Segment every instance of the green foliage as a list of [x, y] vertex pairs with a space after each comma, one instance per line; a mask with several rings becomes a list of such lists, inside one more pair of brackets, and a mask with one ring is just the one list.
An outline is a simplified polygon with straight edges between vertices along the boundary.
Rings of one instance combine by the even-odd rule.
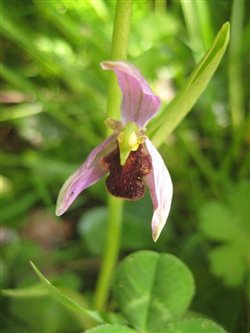
[[130, 324], [138, 330], [143, 332], [157, 329], [163, 326], [170, 321], [180, 317], [188, 307], [194, 292], [194, 285], [192, 276], [189, 270], [175, 257], [165, 254], [158, 254], [154, 252], [142, 251], [131, 255], [125, 259], [118, 269], [116, 274], [114, 288], [117, 301], [121, 310], [125, 315]]
[[205, 319], [184, 319], [184, 320], [171, 324], [165, 329], [154, 332], [157, 333], [192, 333], [196, 332], [203, 333], [226, 333], [226, 331], [215, 323], [209, 320]]
[[43, 296], [48, 294], [47, 290], [45, 289], [43, 285], [39, 284], [37, 285], [25, 288], [13, 289], [5, 289], [1, 290], [1, 294], [9, 297], [18, 298], [34, 298]]
[[[206, 319], [186, 319], [168, 325], [167, 327], [161, 330], [153, 331], [149, 332], [156, 333], [192, 333], [196, 332], [203, 333], [226, 333], [226, 331], [222, 328], [213, 322]], [[88, 333], [138, 333], [143, 331], [135, 331], [130, 328], [122, 326], [112, 325], [102, 325], [92, 329], [85, 331]]]
[[[170, 333], [179, 331], [183, 333], [188, 333], [195, 329], [205, 333], [226, 332], [213, 322], [206, 319], [197, 318], [189, 319], [183, 318], [190, 304], [194, 291], [194, 283], [192, 275], [187, 266], [174, 256], [167, 254], [148, 251], [140, 251], [132, 254], [125, 258], [116, 271], [113, 288], [115, 297], [120, 311], [126, 318], [129, 325], [136, 329], [136, 331], [127, 327], [116, 324], [102, 325], [87, 331], [88, 332], [121, 332], [128, 333], [137, 332], [144, 333], [148, 332], [163, 333]], [[108, 314], [104, 316], [95, 311], [88, 310], [83, 306], [81, 296], [66, 289], [57, 288], [50, 283], [37, 268], [32, 262], [31, 265], [43, 284], [38, 286], [11, 291], [12, 290], [3, 290], [2, 294], [6, 296], [20, 299], [41, 297], [46, 295], [45, 291], [58, 302], [70, 310], [79, 314], [85, 318], [85, 324], [90, 318], [97, 322], [101, 323], [110, 321], [114, 322], [115, 318]]]
[[249, 201], [250, 181], [243, 180], [239, 183], [228, 185], [224, 200], [207, 202], [200, 210], [200, 230], [210, 239], [219, 243], [211, 249], [208, 254], [211, 265], [212, 272], [217, 276], [222, 278], [225, 283], [229, 285], [236, 286], [243, 283], [247, 275], [249, 268], [248, 256], [249, 254], [249, 222], [250, 212]]
[[167, 112], [162, 113], [160, 117], [157, 119], [155, 124], [156, 132], [153, 137], [153, 142], [158, 146], [160, 146], [164, 140], [175, 128], [187, 114], [191, 109], [206, 87], [218, 66], [219, 65], [227, 47], [229, 41], [230, 31], [230, 25], [227, 21], [223, 26], [217, 35], [211, 47], [193, 71], [190, 77], [177, 95], [167, 107]]
[[[149, 248], [153, 246], [151, 236], [150, 223], [145, 223], [145, 221], [149, 221], [152, 215], [150, 199], [145, 197], [148, 203], [147, 205], [148, 209], [145, 209], [145, 203], [137, 202], [132, 205], [125, 205], [124, 217], [121, 244], [121, 248], [125, 250]], [[89, 252], [94, 255], [99, 255], [103, 253], [104, 249], [107, 226], [106, 222], [107, 218], [107, 207], [96, 207], [86, 211], [79, 219], [77, 231], [82, 238]], [[165, 234], [163, 238], [164, 241], [169, 234]]]
[[[55, 288], [87, 310], [93, 302], [94, 283], [101, 265], [106, 227], [106, 194], [104, 181], [85, 191], [66, 215], [59, 219], [54, 217], [54, 207], [59, 190], [64, 181], [85, 159], [93, 147], [100, 143], [105, 135], [105, 127], [108, 74], [100, 70], [99, 62], [110, 59], [110, 53], [115, 5], [115, 1], [16, 1], [2, 0], [1, 5], [0, 35], [1, 43], [1, 116], [1, 156], [0, 195], [1, 225], [0, 234], [1, 309], [0, 318], [4, 332], [31, 333], [35, 332], [58, 333], [75, 333], [90, 328], [92, 319], [78, 311], [72, 311], [49, 296], [48, 285], [37, 285], [37, 278], [29, 267], [29, 260], [36, 262], [43, 272], [51, 278]], [[250, 22], [247, 18], [250, 2], [233, 0], [212, 2], [208, 1], [134, 1], [131, 33], [129, 39], [128, 60], [139, 68], [154, 90], [162, 98], [162, 109], [148, 130], [148, 135], [158, 133], [155, 142], [162, 143], [160, 150], [172, 177], [174, 185], [174, 198], [169, 221], [156, 245], [152, 243], [150, 232], [152, 204], [148, 194], [140, 202], [125, 202], [120, 258], [138, 248], [173, 253], [190, 267], [196, 280], [196, 295], [189, 309], [215, 320], [231, 333], [247, 333], [249, 325], [247, 299], [250, 294], [248, 246], [249, 238], [249, 193], [246, 188], [249, 183], [249, 114], [247, 108], [249, 104], [249, 69]], [[202, 332], [207, 326], [212, 333], [216, 332], [217, 326], [204, 319], [190, 319], [189, 315], [165, 325], [163, 332]], [[207, 74], [211, 75], [225, 49], [229, 31], [225, 25], [210, 53], [202, 60], [203, 67], [196, 65], [211, 45], [216, 33], [226, 21], [230, 23], [231, 35], [230, 46], [205, 92], [200, 96], [207, 82]], [[113, 326], [98, 327], [93, 330], [115, 330], [129, 329], [123, 325], [131, 325], [124, 320], [112, 297], [109, 304], [111, 319], [105, 314], [105, 321]], [[165, 123], [173, 116], [171, 109], [181, 117], [199, 96], [199, 100], [178, 128], [169, 137]], [[190, 76], [195, 67], [195, 75]]]
[[136, 333], [136, 331], [128, 327], [117, 325], [100, 325], [102, 326], [97, 326], [97, 327], [86, 331], [86, 333]]
[[76, 301], [72, 299], [73, 298], [66, 295], [66, 294], [55, 287], [47, 280], [32, 262], [31, 263], [32, 267], [44, 285], [47, 289], [50, 295], [66, 307], [67, 307], [72, 310], [80, 312], [83, 316], [87, 315], [93, 319], [98, 322], [103, 322], [103, 320], [99, 314], [97, 312], [88, 310], [86, 309], [80, 304]]

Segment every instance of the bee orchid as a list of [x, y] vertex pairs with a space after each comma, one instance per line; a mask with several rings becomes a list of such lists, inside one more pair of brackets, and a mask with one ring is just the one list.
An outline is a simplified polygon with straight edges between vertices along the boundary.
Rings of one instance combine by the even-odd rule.
[[145, 187], [148, 187], [153, 204], [154, 213], [152, 219], [152, 236], [154, 241], [157, 240], [165, 224], [169, 214], [172, 198], [173, 188], [171, 178], [162, 157], [149, 139], [146, 134], [146, 126], [150, 120], [157, 112], [161, 104], [159, 97], [154, 95], [148, 84], [136, 67], [128, 63], [117, 61], [108, 61], [100, 63], [103, 70], [112, 70], [116, 74], [121, 91], [123, 96], [121, 108], [121, 121], [110, 119], [106, 119], [106, 125], [113, 129], [113, 134], [105, 140], [92, 151], [82, 166], [72, 175], [65, 182], [59, 194], [57, 203], [56, 214], [59, 216], [63, 214], [81, 192], [98, 181], [102, 177], [107, 174], [106, 185], [108, 191], [113, 195], [128, 200], [139, 200], [145, 194]]

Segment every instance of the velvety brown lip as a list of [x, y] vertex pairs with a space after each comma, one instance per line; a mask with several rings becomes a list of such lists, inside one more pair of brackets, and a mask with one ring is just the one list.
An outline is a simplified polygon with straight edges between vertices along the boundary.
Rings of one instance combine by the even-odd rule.
[[129, 156], [124, 166], [121, 166], [120, 163], [119, 148], [118, 147], [112, 152], [105, 156], [101, 161], [104, 168], [110, 171], [109, 175], [106, 180], [106, 185], [109, 192], [113, 195], [124, 199], [131, 200], [138, 200], [144, 195], [145, 191], [145, 185], [143, 179], [143, 177], [150, 173], [152, 170], [152, 166], [151, 159], [148, 153], [144, 151], [143, 146], [144, 145], [140, 145], [136, 151], [131, 151]]

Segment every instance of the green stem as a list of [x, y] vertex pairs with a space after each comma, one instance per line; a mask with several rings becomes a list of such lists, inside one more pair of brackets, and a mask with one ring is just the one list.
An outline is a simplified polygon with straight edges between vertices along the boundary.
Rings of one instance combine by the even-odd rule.
[[231, 41], [229, 51], [229, 92], [230, 106], [232, 121], [233, 129], [235, 130], [239, 129], [240, 125], [242, 124], [244, 111], [243, 110], [243, 88], [242, 77], [243, 73], [242, 68], [242, 45], [244, 13], [244, 1], [239, 1], [235, 0], [233, 3], [231, 20], [232, 24]]
[[[132, 8], [132, 0], [117, 0], [115, 17], [113, 31], [112, 41], [111, 60], [125, 60], [127, 57], [127, 51], [129, 34], [131, 22]], [[108, 117], [113, 118], [120, 118], [120, 107], [121, 95], [120, 90], [118, 86], [115, 74], [111, 72], [110, 77], [108, 95], [107, 109], [107, 113]]]
[[214, 34], [213, 27], [214, 27], [213, 23], [211, 19], [211, 14], [209, 6], [209, 3], [206, 1], [195, 1], [197, 15], [199, 24], [200, 36], [202, 40], [202, 52], [205, 53], [205, 52], [210, 46], [212, 42]]
[[108, 195], [108, 228], [106, 238], [106, 244], [100, 273], [99, 278], [97, 282], [96, 292], [94, 296], [94, 306], [97, 311], [104, 311], [107, 301], [109, 294], [113, 273], [114, 268], [117, 262], [120, 246], [121, 233], [122, 225], [123, 205], [123, 201], [121, 199]]
[[[119, 253], [121, 235], [123, 208], [123, 201], [109, 195], [108, 198], [108, 211], [106, 244], [102, 264], [101, 271], [97, 283], [94, 299], [94, 305], [96, 310], [101, 311], [105, 309], [110, 289], [114, 267], [116, 265]], [[117, 0], [116, 5], [116, 9], [113, 32], [112, 43], [111, 60], [125, 60], [127, 55], [127, 50], [130, 27], [131, 23], [132, 7], [132, 0]], [[109, 84], [107, 108], [107, 117], [119, 119], [120, 115], [120, 109], [121, 97], [120, 92], [115, 75], [111, 73]]]
[[167, 1], [163, 0], [155, 0], [154, 2], [155, 12], [161, 14], [166, 13], [166, 9]]
[[244, 117], [244, 91], [243, 74], [242, 47], [244, 42], [243, 37], [244, 9], [245, 2], [234, 0], [232, 8], [231, 19], [231, 38], [229, 52], [228, 72], [229, 92], [229, 102], [231, 115], [232, 129], [232, 142], [228, 151], [223, 160], [220, 171], [221, 176], [228, 175], [238, 157], [242, 140], [246, 132], [246, 123]]
[[181, 4], [184, 17], [185, 21], [186, 21], [186, 25], [189, 36], [190, 44], [190, 45], [195, 59], [197, 63], [202, 54], [201, 36], [201, 32], [199, 28], [199, 24], [196, 7], [196, 3], [191, 1], [181, 0], [180, 2]]

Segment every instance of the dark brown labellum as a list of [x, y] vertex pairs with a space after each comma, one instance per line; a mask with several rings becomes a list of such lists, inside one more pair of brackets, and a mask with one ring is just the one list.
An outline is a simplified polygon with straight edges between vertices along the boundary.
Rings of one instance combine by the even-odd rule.
[[124, 166], [120, 166], [119, 146], [112, 152], [105, 156], [101, 161], [104, 168], [110, 171], [110, 173], [106, 180], [106, 185], [108, 190], [112, 195], [129, 200], [139, 200], [144, 195], [145, 191], [145, 185], [143, 179], [143, 177], [150, 173], [152, 169], [151, 157], [145, 150], [141, 144], [136, 151], [131, 151], [127, 160]]

